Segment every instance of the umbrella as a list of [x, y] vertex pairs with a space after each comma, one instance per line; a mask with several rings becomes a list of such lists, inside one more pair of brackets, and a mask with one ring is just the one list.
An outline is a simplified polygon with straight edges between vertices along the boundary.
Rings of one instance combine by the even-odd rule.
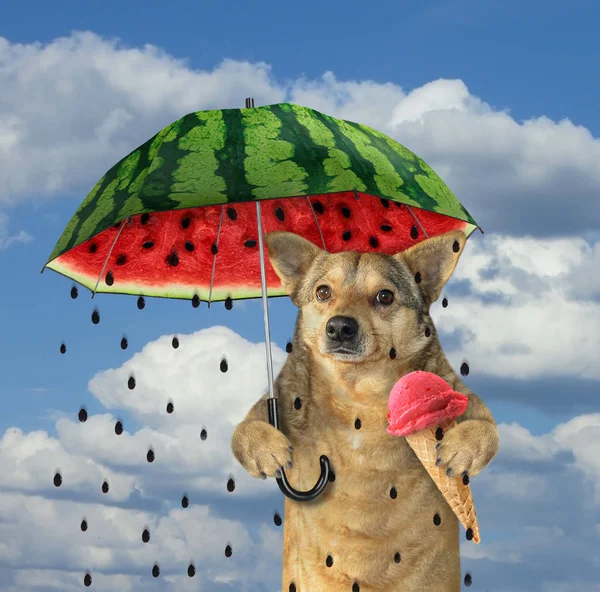
[[[269, 395], [267, 399], [269, 422], [279, 430], [278, 410], [274, 387], [267, 297], [285, 295], [281, 283], [265, 256], [263, 232], [283, 229], [301, 235], [331, 253], [346, 250], [397, 253], [426, 238], [460, 228], [468, 237], [478, 226], [451, 191], [424, 161], [393, 139], [370, 127], [328, 116], [312, 109], [288, 103], [254, 107], [254, 99], [246, 99], [246, 108], [199, 111], [175, 121], [113, 166], [96, 184], [70, 220], [44, 267], [65, 275], [96, 293], [118, 293], [138, 296], [138, 307], [143, 308], [143, 296], [192, 299], [192, 303], [223, 301], [228, 309], [235, 299], [262, 297], [264, 317]], [[283, 470], [276, 483], [284, 494], [297, 502], [317, 499], [327, 485], [330, 469], [327, 456], [320, 456], [321, 475], [310, 491], [299, 491], [291, 487]]]

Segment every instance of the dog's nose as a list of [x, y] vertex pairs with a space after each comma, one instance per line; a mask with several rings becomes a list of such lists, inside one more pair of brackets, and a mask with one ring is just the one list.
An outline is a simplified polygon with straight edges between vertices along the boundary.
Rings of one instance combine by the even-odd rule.
[[329, 338], [335, 341], [343, 342], [351, 339], [358, 333], [359, 329], [358, 323], [354, 318], [345, 316], [334, 316], [326, 323], [326, 332]]

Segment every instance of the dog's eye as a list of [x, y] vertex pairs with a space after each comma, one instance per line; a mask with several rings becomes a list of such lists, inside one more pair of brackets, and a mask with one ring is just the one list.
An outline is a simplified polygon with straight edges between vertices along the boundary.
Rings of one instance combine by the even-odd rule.
[[318, 287], [316, 291], [316, 295], [319, 300], [324, 301], [329, 300], [331, 297], [331, 290], [328, 286], [324, 285], [322, 285]]
[[387, 305], [391, 304], [394, 300], [394, 293], [389, 290], [382, 290], [377, 293], [376, 299], [380, 304]]

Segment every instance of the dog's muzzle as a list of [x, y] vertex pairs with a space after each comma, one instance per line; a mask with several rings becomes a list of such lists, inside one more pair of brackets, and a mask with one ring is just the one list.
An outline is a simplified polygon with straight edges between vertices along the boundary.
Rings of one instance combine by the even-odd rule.
[[353, 349], [356, 344], [359, 331], [359, 324], [354, 318], [345, 316], [335, 316], [330, 318], [326, 325], [325, 330], [332, 349], [338, 347]]

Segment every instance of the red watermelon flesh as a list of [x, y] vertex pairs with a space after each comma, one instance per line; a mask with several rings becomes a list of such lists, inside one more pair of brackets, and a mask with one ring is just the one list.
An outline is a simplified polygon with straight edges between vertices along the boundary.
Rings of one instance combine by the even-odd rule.
[[[73, 279], [92, 290], [101, 276], [97, 291], [102, 292], [190, 299], [195, 296], [208, 301], [213, 265], [216, 260], [211, 301], [261, 296], [261, 289], [255, 201], [137, 215], [100, 233], [49, 263], [48, 267]], [[359, 193], [346, 192], [326, 195], [267, 200], [261, 202], [264, 232], [289, 231], [300, 235], [331, 253], [343, 251], [398, 253], [426, 238], [423, 229], [430, 237], [460, 228], [468, 235], [476, 228], [467, 222], [429, 211]], [[284, 295], [281, 284], [269, 262], [265, 249], [268, 290], [269, 296]]]

